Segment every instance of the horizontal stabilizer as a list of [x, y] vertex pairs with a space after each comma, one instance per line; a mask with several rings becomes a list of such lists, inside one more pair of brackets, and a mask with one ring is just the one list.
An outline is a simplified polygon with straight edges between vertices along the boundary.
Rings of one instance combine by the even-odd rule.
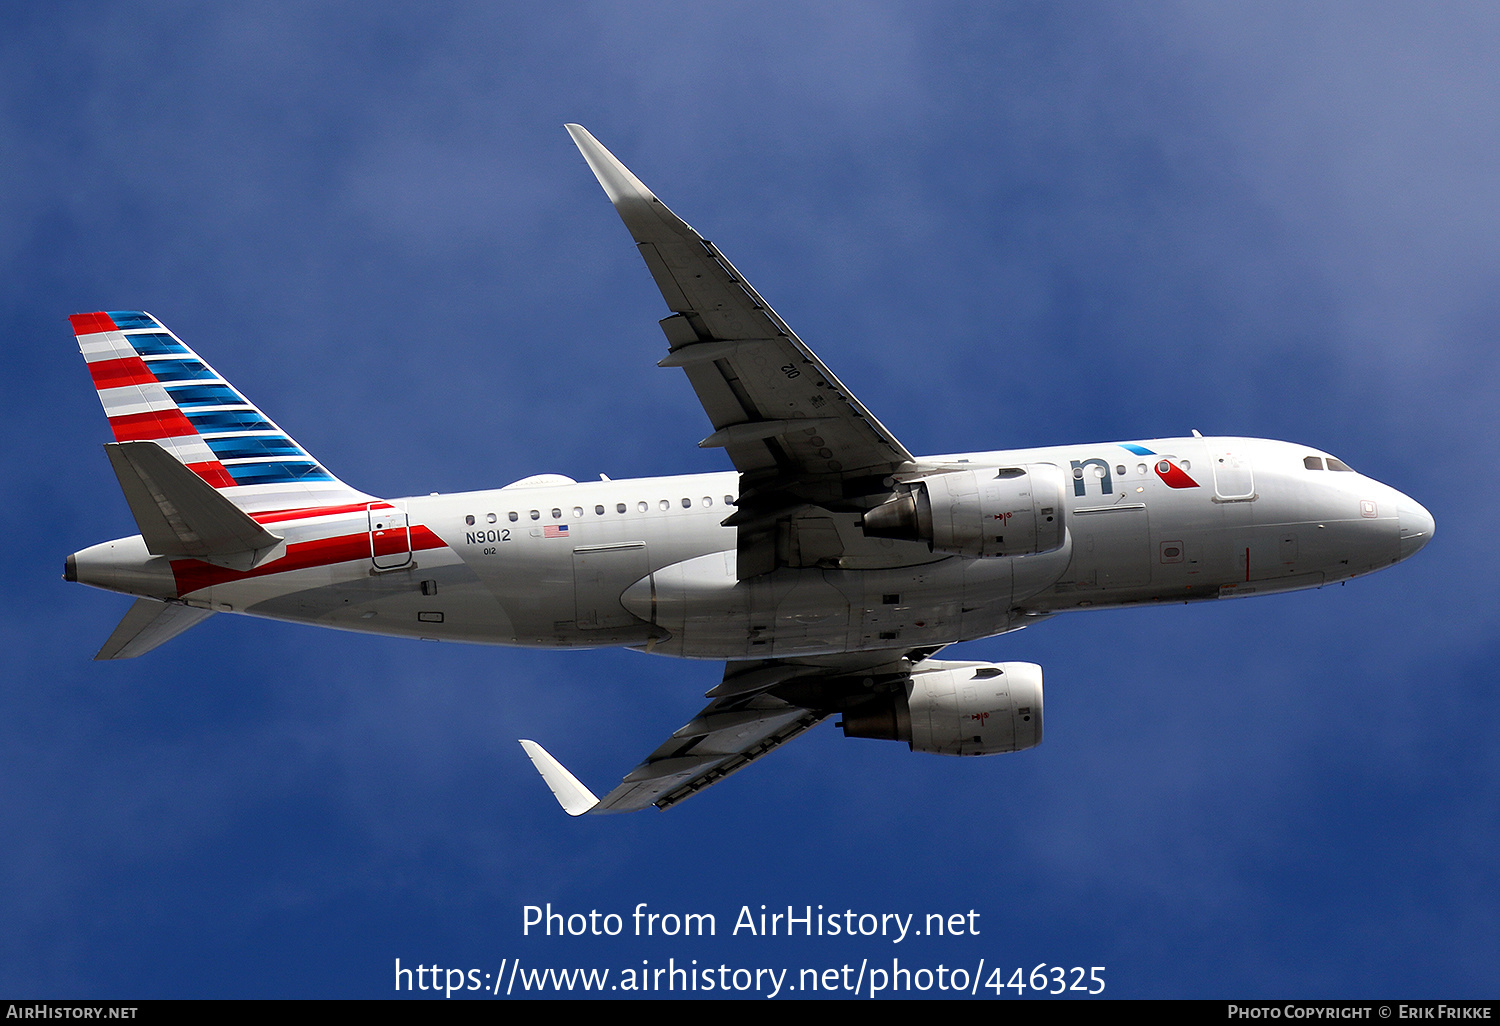
[[141, 655], [170, 640], [213, 614], [212, 610], [194, 607], [175, 602], [165, 602], [143, 598], [134, 603], [94, 658], [98, 660], [128, 659]]
[[590, 812], [598, 803], [597, 797], [542, 747], [537, 742], [522, 739], [520, 743], [565, 812], [574, 817]]
[[243, 572], [279, 556], [286, 550], [282, 539], [264, 528], [222, 494], [152, 440], [106, 443], [105, 448], [148, 550], [154, 555], [190, 557]]

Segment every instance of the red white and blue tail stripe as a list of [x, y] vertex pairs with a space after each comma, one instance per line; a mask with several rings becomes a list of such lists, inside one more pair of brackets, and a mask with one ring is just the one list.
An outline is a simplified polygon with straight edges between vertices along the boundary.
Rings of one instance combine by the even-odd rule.
[[301, 508], [363, 501], [370, 497], [342, 483], [151, 315], [137, 310], [75, 314], [70, 319], [116, 441], [152, 440], [246, 511]]

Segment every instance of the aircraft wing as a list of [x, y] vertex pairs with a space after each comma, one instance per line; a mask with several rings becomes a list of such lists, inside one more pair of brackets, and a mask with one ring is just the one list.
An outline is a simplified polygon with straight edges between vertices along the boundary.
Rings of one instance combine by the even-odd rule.
[[741, 529], [740, 578], [775, 568], [774, 535], [777, 521], [809, 505], [821, 505], [885, 488], [862, 484], [912, 462], [911, 454], [850, 392], [750, 286], [721, 252], [669, 209], [584, 128], [568, 124], [570, 134], [631, 233], [672, 314], [661, 322], [671, 350], [658, 365], [682, 367], [715, 429], [699, 443], [701, 447], [723, 447], [742, 476], [740, 508], [728, 523]]
[[774, 660], [729, 663], [724, 680], [707, 694], [711, 702], [651, 754], [602, 799], [596, 797], [534, 740], [520, 742], [568, 815], [636, 811], [654, 805], [663, 810], [713, 785], [830, 716], [860, 703], [879, 690], [905, 686], [914, 665], [931, 652], [894, 653], [886, 651], [811, 658], [804, 661]]

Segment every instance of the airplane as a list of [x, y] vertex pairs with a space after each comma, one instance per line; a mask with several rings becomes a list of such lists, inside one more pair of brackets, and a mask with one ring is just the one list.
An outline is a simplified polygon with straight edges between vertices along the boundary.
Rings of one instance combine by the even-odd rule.
[[71, 321], [115, 438], [104, 447], [140, 532], [68, 555], [64, 579], [137, 597], [95, 659], [138, 657], [220, 611], [385, 635], [545, 648], [623, 647], [725, 664], [706, 706], [600, 799], [534, 740], [520, 743], [568, 815], [670, 808], [834, 715], [847, 737], [904, 741], [912, 751], [961, 756], [1029, 750], [1043, 740], [1043, 674], [1038, 664], [936, 658], [946, 645], [1008, 633], [1067, 611], [1211, 600], [1324, 587], [1406, 560], [1432, 539], [1435, 520], [1418, 502], [1310, 446], [1253, 438], [1192, 436], [915, 457], [824, 365], [713, 244], [678, 217], [582, 126], [566, 128], [626, 226], [671, 312], [660, 323], [669, 348], [657, 365], [684, 371], [713, 427], [698, 446], [724, 449], [734, 470], [686, 476], [589, 481], [542, 473], [494, 490], [381, 499], [344, 484], [148, 312], [74, 314]]

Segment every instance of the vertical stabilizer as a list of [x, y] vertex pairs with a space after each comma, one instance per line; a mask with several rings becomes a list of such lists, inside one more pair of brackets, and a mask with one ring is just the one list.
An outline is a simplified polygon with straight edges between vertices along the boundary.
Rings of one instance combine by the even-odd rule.
[[152, 441], [239, 508], [251, 511], [298, 508], [364, 501], [370, 498], [342, 483], [150, 314], [136, 310], [74, 314], [70, 319], [117, 442]]

